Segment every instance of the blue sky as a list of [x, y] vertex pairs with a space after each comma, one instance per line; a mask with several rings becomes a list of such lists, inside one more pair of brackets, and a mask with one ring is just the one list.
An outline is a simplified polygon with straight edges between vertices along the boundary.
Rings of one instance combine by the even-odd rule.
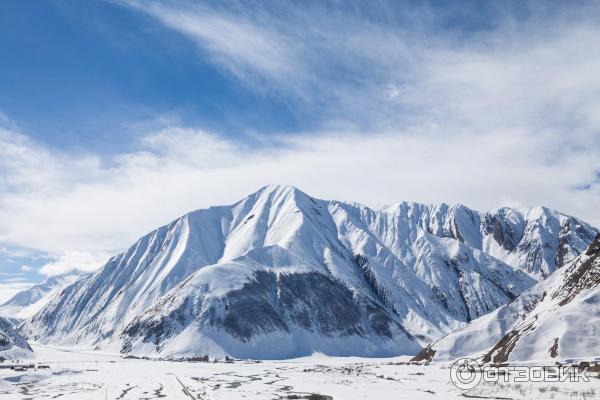
[[600, 172], [600, 9], [595, 2], [451, 2], [381, 1], [237, 2], [133, 1], [0, 1], [0, 230], [0, 290], [9, 291], [70, 269], [91, 270], [150, 230], [190, 210], [235, 201], [267, 183], [290, 183], [317, 197], [353, 200], [372, 205], [407, 200], [431, 203], [463, 203], [483, 211], [501, 206], [547, 205], [599, 225]]
[[48, 1], [35, 4], [9, 1], [1, 3], [0, 45], [7, 56], [0, 66], [2, 111], [33, 136], [51, 146], [63, 146], [112, 152], [129, 147], [136, 130], [128, 128], [131, 124], [151, 122], [158, 115], [173, 115], [183, 122], [198, 124], [221, 133], [235, 135], [244, 130], [256, 129], [263, 133], [285, 130], [297, 130], [300, 126], [297, 116], [279, 96], [266, 96], [242, 86], [208, 60], [195, 46], [179, 34], [165, 28], [147, 16], [120, 5], [107, 2]]

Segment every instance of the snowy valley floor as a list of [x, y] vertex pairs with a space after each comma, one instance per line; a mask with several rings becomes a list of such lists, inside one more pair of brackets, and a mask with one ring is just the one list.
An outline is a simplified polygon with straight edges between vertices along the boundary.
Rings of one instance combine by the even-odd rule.
[[0, 399], [40, 399], [47, 398], [74, 399], [262, 399], [425, 399], [479, 398], [505, 399], [573, 399], [577, 398], [600, 399], [600, 381], [594, 373], [589, 383], [574, 383], [560, 384], [544, 383], [479, 385], [474, 391], [462, 392], [450, 383], [448, 366], [439, 365], [422, 366], [399, 364], [406, 362], [408, 357], [385, 359], [312, 357], [301, 359], [280, 361], [219, 363], [197, 363], [137, 360], [124, 359], [120, 356], [96, 352], [33, 346], [36, 353], [35, 364], [49, 364], [49, 370], [18, 372], [0, 369]]

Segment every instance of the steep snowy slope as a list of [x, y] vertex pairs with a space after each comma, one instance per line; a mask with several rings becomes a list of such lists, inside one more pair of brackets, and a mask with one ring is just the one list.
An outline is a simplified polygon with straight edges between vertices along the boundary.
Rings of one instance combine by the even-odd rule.
[[32, 357], [32, 350], [26, 340], [18, 333], [14, 330], [11, 323], [5, 319], [0, 317], [0, 359], [20, 359]]
[[[540, 208], [522, 212], [502, 210], [482, 215], [463, 206], [427, 206], [408, 202], [378, 210], [355, 204], [314, 199], [290, 186], [268, 186], [233, 205], [195, 211], [143, 237], [126, 252], [113, 258], [98, 272], [71, 285], [21, 328], [28, 337], [48, 342], [122, 346], [123, 351], [173, 353], [182, 354], [207, 351], [258, 357], [279, 357], [306, 354], [316, 350], [334, 354], [405, 354], [512, 300], [536, 281], [519, 269], [556, 268], [560, 260], [578, 253], [582, 243], [589, 243], [597, 231], [579, 220]], [[546, 254], [556, 241], [556, 254]]]
[[41, 283], [18, 293], [6, 302], [0, 306], [0, 316], [14, 320], [23, 320], [31, 317], [47, 304], [55, 294], [57, 294], [81, 276], [75, 275], [62, 275], [49, 278]]
[[449, 335], [423, 351], [417, 358], [431, 358], [442, 361], [455, 359], [466, 356], [496, 363], [522, 361], [554, 362], [558, 360], [591, 359], [600, 359], [600, 234], [584, 253], [562, 269], [557, 271], [546, 280], [539, 283], [521, 294], [516, 300], [481, 318], [474, 321], [468, 326]]

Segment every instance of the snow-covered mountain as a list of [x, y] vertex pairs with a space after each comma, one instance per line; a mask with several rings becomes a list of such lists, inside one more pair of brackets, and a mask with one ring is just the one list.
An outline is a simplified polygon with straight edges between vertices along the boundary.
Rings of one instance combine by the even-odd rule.
[[474, 321], [464, 328], [452, 333], [422, 351], [416, 358], [445, 361], [463, 357], [469, 357], [483, 361], [496, 363], [530, 361], [547, 362], [577, 360], [600, 360], [600, 234], [586, 251], [562, 269], [557, 271], [548, 278], [522, 293], [517, 299], [493, 312]]
[[516, 210], [504, 208], [491, 213], [479, 213], [461, 205], [425, 205], [405, 202], [375, 210], [358, 204], [315, 199], [290, 186], [268, 186], [235, 204], [192, 212], [145, 236], [125, 252], [113, 258], [97, 272], [72, 284], [20, 328], [28, 337], [50, 343], [73, 343], [117, 347], [125, 352], [169, 354], [229, 354], [240, 357], [283, 358], [319, 352], [342, 355], [386, 355], [415, 353], [420, 347], [505, 304], [536, 282], [534, 278], [550, 273], [586, 248], [598, 231], [577, 219], [543, 208]]
[[18, 333], [14, 329], [11, 323], [0, 316], [0, 359], [20, 359], [32, 357], [32, 350], [26, 340]]
[[70, 274], [68, 275], [62, 275], [48, 278], [44, 281], [18, 293], [10, 299], [0, 306], [0, 316], [7, 318], [14, 321], [23, 320], [31, 317], [47, 304], [56, 294], [80, 277], [77, 275]]

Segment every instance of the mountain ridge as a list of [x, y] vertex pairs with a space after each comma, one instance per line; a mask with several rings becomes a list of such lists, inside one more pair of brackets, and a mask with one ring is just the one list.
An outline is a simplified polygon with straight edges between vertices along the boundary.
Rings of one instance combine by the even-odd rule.
[[587, 250], [562, 269], [555, 272], [547, 279], [526, 290], [512, 302], [458, 330], [429, 346], [415, 357], [415, 361], [422, 360], [449, 361], [463, 357], [470, 357], [485, 363], [528, 362], [567, 362], [600, 360], [599, 344], [600, 305], [600, 233], [590, 245]]
[[[597, 230], [577, 219], [555, 212], [529, 218], [513, 212], [500, 215], [479, 213], [464, 206], [427, 206], [416, 203], [402, 203], [379, 210], [352, 203], [315, 199], [293, 187], [276, 185], [263, 188], [231, 206], [219, 206], [191, 212], [146, 235], [120, 255], [111, 258], [101, 270], [67, 288], [20, 329], [29, 337], [51, 343], [83, 343], [96, 346], [112, 346], [125, 352], [190, 353], [200, 351], [191, 344], [183, 345], [182, 331], [197, 329], [191, 336], [213, 329], [217, 339], [224, 333], [230, 336], [224, 342], [202, 350], [259, 357], [265, 346], [250, 346], [241, 339], [242, 325], [236, 325], [240, 330], [227, 331], [231, 319], [252, 325], [253, 321], [244, 321], [241, 311], [226, 307], [228, 301], [237, 305], [246, 284], [252, 287], [256, 307], [273, 317], [263, 325], [250, 326], [253, 340], [276, 335], [284, 347], [302, 341], [307, 345], [283, 356], [298, 356], [318, 350], [338, 354], [340, 337], [356, 344], [354, 353], [388, 355], [415, 352], [421, 346], [510, 301], [536, 282], [522, 268], [538, 269], [539, 273], [559, 266], [544, 250], [549, 242], [565, 248], [564, 254], [575, 254]], [[333, 302], [320, 311], [310, 298], [340, 292], [351, 314], [332, 329], [328, 328], [318, 312], [326, 316]], [[321, 293], [302, 284], [300, 276], [325, 282]], [[212, 274], [236, 285], [229, 287], [215, 284]], [[152, 337], [145, 334], [142, 328], [153, 329], [160, 325], [163, 330]], [[527, 234], [531, 236], [524, 253], [517, 246]], [[190, 291], [189, 287], [209, 287], [209, 294]], [[184, 308], [188, 319], [174, 318]], [[316, 313], [301, 302], [303, 295]], [[184, 303], [204, 306], [181, 308]], [[289, 293], [292, 302], [277, 293]], [[561, 234], [560, 226], [572, 227]]]
[[46, 304], [61, 290], [82, 276], [68, 274], [51, 277], [27, 289], [21, 291], [17, 293], [7, 301], [0, 305], [0, 316], [7, 318], [13, 321], [20, 321], [31, 317]]

